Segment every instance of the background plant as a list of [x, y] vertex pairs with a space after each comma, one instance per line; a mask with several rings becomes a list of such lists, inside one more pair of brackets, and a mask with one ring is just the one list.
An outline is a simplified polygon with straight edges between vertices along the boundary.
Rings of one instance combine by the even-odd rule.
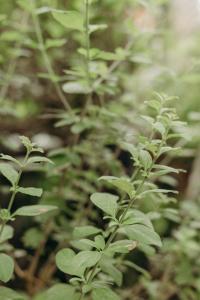
[[[172, 237], [172, 242], [176, 243], [173, 232], [182, 227], [185, 217], [179, 217], [176, 210], [182, 198], [191, 200], [191, 189], [197, 200], [199, 191], [195, 184], [198, 172], [194, 166], [198, 160], [199, 137], [198, 94], [198, 32], [190, 35], [190, 42], [184, 43], [174, 29], [171, 14], [172, 3], [168, 1], [110, 1], [106, 0], [86, 2], [77, 0], [66, 3], [45, 0], [29, 2], [22, 0], [15, 2], [4, 2], [1, 7], [1, 77], [2, 81], [1, 94], [1, 151], [19, 159], [24, 155], [17, 136], [22, 135], [31, 136], [33, 141], [42, 146], [55, 164], [30, 165], [25, 171], [22, 181], [23, 186], [43, 186], [45, 192], [39, 201], [39, 205], [56, 205], [59, 209], [59, 213], [35, 218], [30, 224], [20, 218], [15, 224], [15, 238], [11, 240], [18, 254], [16, 269], [17, 276], [7, 286], [28, 293], [32, 297], [55, 282], [65, 280], [55, 266], [55, 255], [60, 248], [71, 246], [74, 227], [91, 224], [104, 229], [101, 213], [93, 207], [89, 199], [90, 195], [95, 192], [114, 192], [109, 183], [97, 179], [103, 175], [123, 177], [132, 174], [132, 164], [127, 149], [120, 144], [123, 139], [135, 146], [138, 142], [138, 135], [148, 133], [148, 123], [138, 116], [144, 114], [143, 101], [151, 96], [153, 89], [171, 94], [179, 95], [181, 100], [176, 105], [182, 118], [190, 123], [185, 132], [191, 140], [179, 138], [177, 144], [182, 147], [180, 152], [165, 153], [162, 158], [168, 166], [187, 169], [188, 173], [157, 178], [156, 183], [162, 188], [177, 189], [181, 191], [178, 203], [159, 201], [157, 194], [144, 195], [138, 208], [145, 213], [149, 212], [156, 230], [161, 236]], [[128, 268], [124, 280], [124, 287], [120, 293], [122, 298], [148, 298], [170, 299], [170, 293], [155, 294], [158, 285], [162, 286], [162, 278], [165, 268], [156, 264], [157, 256], [151, 260], [149, 255], [136, 249], [130, 258], [135, 269]], [[62, 10], [69, 11], [78, 18], [77, 25], [70, 20], [71, 28], [66, 24], [60, 24], [61, 16], [66, 17]], [[2, 208], [7, 207], [6, 197], [7, 187], [6, 182], [2, 180]], [[186, 290], [178, 282], [177, 297]], [[19, 201], [27, 206], [22, 194], [15, 205], [17, 210]], [[28, 277], [25, 272], [32, 264], [32, 276]], [[141, 267], [150, 272], [152, 280], [146, 279], [147, 274]], [[183, 129], [178, 127], [172, 129], [182, 133]], [[175, 254], [172, 250], [168, 250], [173, 258]], [[173, 140], [169, 143], [175, 146]], [[189, 40], [185, 35], [184, 40]], [[49, 295], [55, 290], [50, 290]]]

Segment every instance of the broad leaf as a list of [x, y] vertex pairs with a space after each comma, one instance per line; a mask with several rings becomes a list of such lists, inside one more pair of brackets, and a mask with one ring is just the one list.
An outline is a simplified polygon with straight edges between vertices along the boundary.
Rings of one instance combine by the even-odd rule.
[[13, 259], [9, 256], [3, 253], [0, 253], [0, 281], [4, 282], [4, 283], [8, 282], [11, 278], [13, 274], [14, 270], [14, 263]]
[[103, 255], [100, 261], [100, 266], [103, 272], [104, 272], [109, 275], [118, 286], [121, 286], [122, 282], [122, 274], [113, 264], [113, 259], [105, 255]]
[[18, 192], [29, 195], [37, 197], [41, 197], [43, 190], [41, 188], [27, 187], [28, 188], [19, 187], [18, 190]]
[[83, 15], [76, 11], [62, 11], [56, 10], [52, 12], [52, 14], [55, 20], [68, 29], [72, 29], [82, 31], [84, 30], [84, 24]]
[[6, 163], [0, 163], [0, 171], [3, 175], [5, 177], [9, 180], [12, 185], [15, 185], [16, 181], [17, 183], [18, 178], [18, 174], [17, 172], [10, 164]]
[[91, 198], [90, 198], [93, 203], [94, 204], [103, 211], [107, 214], [113, 217], [115, 217], [118, 207], [117, 201], [119, 197], [111, 194], [105, 193], [95, 193], [91, 195]]
[[25, 206], [18, 209], [14, 214], [15, 217], [15, 215], [24, 216], [35, 216], [43, 214], [57, 209], [57, 207], [56, 206], [46, 205], [32, 205], [30, 206]]

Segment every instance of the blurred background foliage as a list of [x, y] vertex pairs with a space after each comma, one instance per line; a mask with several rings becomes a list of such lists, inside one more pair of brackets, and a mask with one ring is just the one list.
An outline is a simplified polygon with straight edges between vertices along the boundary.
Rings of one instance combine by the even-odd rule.
[[[109, 188], [97, 179], [102, 175], [119, 175], [130, 174], [132, 166], [129, 156], [120, 143], [125, 140], [134, 143], [141, 132], [148, 131], [146, 122], [138, 117], [144, 113], [144, 101], [152, 97], [154, 91], [178, 96], [177, 107], [181, 119], [189, 124], [183, 131], [184, 138], [177, 141], [181, 149], [175, 156], [165, 157], [169, 165], [184, 169], [188, 172], [175, 177], [167, 177], [159, 185], [177, 187], [179, 191], [178, 202], [166, 198], [164, 203], [155, 198], [144, 199], [140, 205], [144, 211], [154, 210], [152, 217], [157, 230], [163, 237], [164, 247], [157, 253], [149, 253], [135, 252], [132, 258], [133, 264], [126, 267], [123, 291], [120, 291], [122, 299], [177, 300], [196, 300], [200, 298], [200, 224], [199, 220], [200, 206], [200, 190], [199, 186], [200, 170], [200, 105], [199, 98], [200, 70], [200, 5], [199, 1], [161, 0], [91, 0], [90, 19], [93, 24], [104, 24], [98, 28], [94, 27], [90, 37], [91, 48], [98, 49], [89, 55], [95, 55], [89, 63], [89, 75], [87, 79], [87, 60], [83, 49], [87, 41], [81, 32], [67, 30], [52, 17], [51, 8], [74, 10], [84, 13], [83, 0], [18, 0], [14, 1], [1, 1], [0, 12], [0, 81], [0, 144], [1, 152], [19, 157], [23, 155], [18, 138], [19, 134], [31, 137], [33, 141], [42, 146], [55, 164], [49, 167], [29, 169], [22, 179], [25, 185], [33, 181], [43, 186], [45, 192], [40, 202], [54, 204], [60, 207], [60, 214], [35, 219], [31, 224], [23, 220], [15, 223], [16, 235], [7, 249], [15, 248], [14, 253], [19, 265], [15, 268], [17, 276], [8, 285], [40, 300], [39, 293], [53, 282], [65, 280], [55, 268], [54, 257], [57, 250], [71, 241], [73, 226], [96, 223], [103, 227], [98, 212], [92, 209], [88, 200], [91, 193]], [[3, 208], [8, 190], [6, 183], [1, 179], [1, 204]], [[27, 279], [23, 269], [31, 270], [32, 277]], [[88, 93], [88, 80], [95, 88]], [[20, 203], [26, 203], [26, 198], [20, 197]]]

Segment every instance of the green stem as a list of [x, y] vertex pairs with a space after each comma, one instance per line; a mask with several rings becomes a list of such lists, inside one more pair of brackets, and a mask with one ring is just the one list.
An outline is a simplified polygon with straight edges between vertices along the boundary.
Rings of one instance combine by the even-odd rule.
[[43, 56], [44, 62], [46, 66], [47, 72], [48, 72], [53, 83], [56, 91], [62, 103], [66, 110], [71, 110], [71, 107], [64, 95], [59, 85], [56, 80], [56, 75], [54, 71], [50, 61], [47, 53], [46, 50], [44, 41], [40, 24], [39, 19], [35, 11], [36, 9], [35, 5], [33, 0], [31, 0], [34, 10], [32, 14], [33, 22], [34, 22], [35, 30], [39, 45], [39, 48]]
[[91, 84], [90, 79], [90, 35], [89, 28], [90, 24], [89, 15], [89, 0], [85, 0], [85, 32], [86, 48], [86, 71], [88, 84], [89, 88]]

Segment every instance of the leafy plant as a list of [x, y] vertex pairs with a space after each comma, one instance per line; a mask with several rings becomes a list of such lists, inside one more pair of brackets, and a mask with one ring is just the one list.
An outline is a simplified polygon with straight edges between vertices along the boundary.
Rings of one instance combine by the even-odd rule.
[[[169, 131], [179, 123], [178, 118], [173, 108], [166, 107], [165, 103], [173, 99], [159, 95], [157, 99], [148, 102], [148, 106], [155, 110], [156, 114], [154, 117], [145, 116], [143, 117], [151, 123], [152, 131], [149, 138], [142, 136], [139, 137], [139, 143], [137, 147], [130, 144], [125, 143], [124, 146], [130, 153], [134, 163], [135, 170], [133, 176], [129, 178], [122, 178], [106, 176], [101, 177], [100, 180], [105, 180], [119, 190], [119, 195], [115, 195], [108, 193], [96, 193], [92, 194], [91, 199], [92, 203], [104, 213], [104, 220], [108, 220], [107, 228], [101, 231], [97, 228], [88, 229], [88, 227], [75, 228], [74, 234], [77, 239], [81, 232], [80, 239], [75, 240], [72, 245], [77, 249], [83, 250], [77, 253], [68, 248], [59, 251], [56, 257], [56, 264], [61, 271], [72, 276], [70, 282], [74, 288], [74, 295], [71, 299], [77, 299], [77, 292], [80, 293], [80, 299], [82, 299], [90, 293], [92, 294], [92, 299], [96, 300], [101, 298], [108, 299], [119, 299], [118, 295], [109, 288], [108, 283], [114, 283], [121, 287], [122, 281], [122, 274], [116, 266], [120, 255], [133, 251], [136, 247], [148, 252], [153, 246], [160, 247], [162, 244], [159, 236], [155, 231], [149, 216], [136, 209], [137, 203], [145, 194], [158, 193], [161, 199], [165, 193], [176, 193], [176, 191], [160, 189], [156, 184], [151, 182], [153, 178], [174, 172], [176, 173], [180, 171], [157, 163], [157, 162], [164, 152], [173, 151], [173, 147], [167, 146], [167, 143], [174, 135]], [[121, 264], [125, 264], [122, 259]]]
[[9, 181], [11, 185], [10, 189], [11, 195], [8, 204], [7, 208], [0, 208], [0, 218], [1, 222], [0, 231], [0, 242], [1, 246], [0, 261], [0, 281], [7, 282], [10, 280], [13, 275], [14, 269], [14, 261], [12, 257], [3, 252], [7, 250], [7, 241], [13, 237], [13, 228], [9, 225], [6, 224], [15, 220], [19, 216], [37, 216], [51, 211], [57, 209], [56, 206], [44, 205], [29, 205], [20, 207], [13, 212], [13, 207], [16, 196], [19, 193], [36, 197], [41, 197], [42, 193], [42, 189], [33, 187], [22, 187], [19, 185], [22, 174], [25, 169], [30, 165], [41, 163], [52, 163], [49, 159], [43, 156], [30, 155], [37, 152], [41, 153], [43, 150], [30, 141], [27, 137], [21, 136], [20, 138], [22, 143], [26, 149], [26, 154], [23, 160], [20, 161], [8, 155], [1, 154], [1, 159], [9, 162], [0, 162], [0, 171], [5, 178]]

